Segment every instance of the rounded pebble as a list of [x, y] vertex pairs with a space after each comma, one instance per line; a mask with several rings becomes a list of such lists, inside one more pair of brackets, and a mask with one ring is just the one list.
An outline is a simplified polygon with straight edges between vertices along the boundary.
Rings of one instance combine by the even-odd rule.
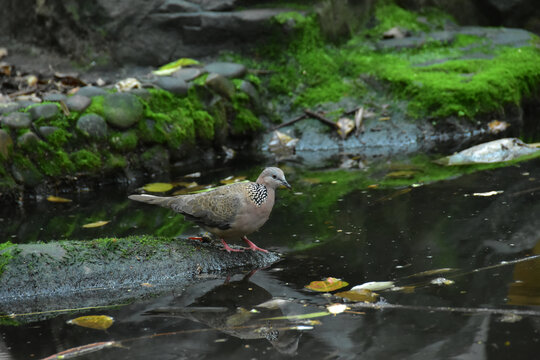
[[198, 68], [181, 68], [172, 74], [172, 77], [178, 78], [188, 82], [200, 76], [203, 72], [204, 71]]
[[156, 80], [155, 84], [164, 90], [168, 91], [174, 94], [182, 96], [187, 95], [188, 89], [188, 84], [183, 79], [175, 77], [169, 76], [161, 76]]
[[234, 96], [235, 92], [235, 88], [233, 83], [229, 79], [222, 75], [215, 73], [211, 73], [207, 78], [205, 84], [211, 89], [223, 96], [230, 99]]
[[44, 101], [57, 102], [61, 101], [65, 101], [67, 97], [66, 96], [66, 95], [59, 93], [47, 93], [49, 94], [45, 94], [42, 99]]
[[79, 89], [76, 94], [77, 95], [89, 97], [98, 96], [107, 94], [107, 92], [101, 88], [93, 86], [89, 85], [91, 86], [86, 86]]
[[38, 142], [39, 141], [39, 137], [33, 132], [30, 131], [23, 134], [17, 138], [17, 144], [22, 147], [25, 147]]
[[5, 116], [1, 119], [1, 123], [11, 128], [16, 129], [28, 128], [31, 125], [32, 121], [30, 114], [26, 113], [19, 112], [15, 112]]
[[244, 65], [235, 63], [227, 62], [215, 62], [209, 64], [205, 66], [206, 71], [210, 73], [215, 73], [224, 76], [228, 78], [238, 78], [242, 77], [247, 73], [247, 69]]
[[65, 103], [69, 110], [72, 111], [82, 112], [83, 111], [90, 105], [92, 101], [90, 97], [85, 96], [76, 94], [76, 95], [70, 97], [66, 99]]
[[106, 121], [100, 116], [96, 114], [88, 114], [80, 117], [77, 122], [76, 127], [84, 134], [89, 137], [96, 138], [103, 138], [107, 137], [108, 130]]
[[113, 126], [124, 129], [131, 127], [141, 119], [143, 115], [143, 106], [135, 95], [128, 93], [116, 93], [112, 94], [109, 94], [105, 96], [103, 104], [103, 111], [106, 122]]
[[36, 105], [31, 107], [28, 111], [34, 121], [40, 118], [42, 118], [48, 120], [53, 118], [57, 116], [58, 115], [60, 110], [56, 104], [43, 104], [41, 105]]

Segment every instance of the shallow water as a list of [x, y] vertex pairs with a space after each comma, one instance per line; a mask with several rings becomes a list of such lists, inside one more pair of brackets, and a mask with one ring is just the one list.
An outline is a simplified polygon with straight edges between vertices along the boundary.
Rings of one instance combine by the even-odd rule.
[[[278, 359], [283, 358], [344, 359], [438, 359], [461, 358], [488, 359], [536, 359], [540, 345], [540, 260], [511, 262], [540, 252], [540, 161], [534, 160], [517, 166], [480, 172], [405, 190], [352, 190], [323, 209], [316, 208], [313, 194], [332, 193], [332, 183], [306, 184], [300, 173], [290, 166], [286, 175], [297, 193], [281, 193], [269, 222], [257, 233], [250, 237], [257, 245], [283, 253], [283, 260], [269, 268], [250, 273], [216, 274], [186, 289], [175, 289], [116, 308], [62, 313], [47, 320], [16, 326], [0, 326], [0, 359], [42, 358], [67, 349], [92, 343], [113, 340], [122, 344], [85, 355], [85, 359]], [[0, 238], [17, 242], [66, 238], [89, 239], [97, 237], [161, 232], [165, 235], [197, 234], [198, 228], [165, 226], [178, 218], [165, 210], [130, 202], [125, 198], [134, 188], [105, 188], [100, 191], [62, 195], [74, 200], [68, 204], [55, 204], [42, 201], [31, 207], [1, 212]], [[314, 318], [319, 324], [289, 319], [267, 320], [272, 317], [323, 312], [326, 305], [341, 300], [305, 289], [305, 285], [330, 276], [347, 281], [351, 286], [371, 281], [395, 280], [397, 286], [409, 286], [408, 291], [378, 291], [382, 309], [352, 309], [345, 313]], [[65, 324], [69, 320], [80, 315], [111, 315], [116, 321], [106, 332]], [[224, 169], [198, 181], [203, 182], [238, 173], [256, 174], [259, 168], [252, 170]], [[274, 298], [287, 299], [276, 309], [257, 308], [259, 313], [249, 312], [257, 305]], [[82, 224], [98, 220], [110, 220], [111, 224], [95, 229], [82, 229]], [[434, 285], [429, 282], [439, 276], [454, 282], [447, 285]], [[451, 267], [449, 272], [420, 276], [420, 272]], [[472, 195], [491, 191], [504, 191], [496, 195], [484, 197]], [[404, 306], [400, 308], [384, 308], [385, 304]], [[515, 311], [526, 311], [519, 317], [511, 316]], [[304, 326], [301, 331], [290, 328]]]

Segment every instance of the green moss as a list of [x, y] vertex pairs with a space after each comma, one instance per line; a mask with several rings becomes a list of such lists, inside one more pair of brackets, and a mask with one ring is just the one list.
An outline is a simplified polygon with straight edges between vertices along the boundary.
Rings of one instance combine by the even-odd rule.
[[114, 149], [122, 152], [126, 152], [134, 150], [137, 146], [138, 142], [138, 137], [135, 131], [131, 130], [123, 132], [114, 132], [109, 135], [109, 142]]
[[1, 244], [0, 245], [0, 277], [1, 277], [6, 267], [14, 257], [13, 251], [15, 248], [15, 244], [14, 244], [9, 241], [8, 241]]
[[213, 140], [215, 132], [214, 125], [214, 119], [207, 111], [201, 110], [197, 110], [193, 112], [194, 119], [193, 117], [194, 122], [195, 130], [197, 138], [204, 140]]
[[231, 131], [232, 135], [238, 135], [250, 133], [254, 132], [262, 128], [262, 123], [253, 113], [248, 107], [249, 105], [249, 99], [246, 94], [238, 93], [234, 95], [232, 101], [235, 112], [235, 116], [232, 122]]
[[94, 153], [85, 149], [82, 149], [73, 153], [72, 153], [70, 157], [72, 162], [73, 162], [77, 171], [86, 171], [95, 172], [100, 170], [102, 163], [100, 157]]
[[59, 128], [47, 137], [47, 142], [51, 144], [53, 146], [57, 148], [59, 148], [66, 144], [72, 136], [72, 134], [62, 128]]
[[99, 115], [103, 117], [104, 115], [104, 97], [105, 96], [101, 95], [100, 96], [96, 96], [92, 97], [92, 101], [90, 105], [84, 112], [86, 114], [91, 114], [91, 113]]
[[119, 154], [107, 153], [105, 157], [105, 168], [108, 169], [112, 169], [125, 168], [127, 165], [127, 161], [125, 157]]

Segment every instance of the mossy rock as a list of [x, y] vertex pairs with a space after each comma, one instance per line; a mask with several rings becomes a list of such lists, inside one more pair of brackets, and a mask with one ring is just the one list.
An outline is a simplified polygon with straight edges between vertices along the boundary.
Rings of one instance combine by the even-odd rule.
[[75, 152], [70, 155], [70, 158], [73, 163], [78, 171], [91, 172], [96, 172], [100, 170], [102, 165], [101, 158], [93, 152], [85, 149], [80, 150]]
[[0, 160], [3, 161], [8, 160], [13, 148], [13, 142], [11, 136], [5, 131], [1, 129], [0, 130]]
[[13, 157], [13, 163], [11, 168], [11, 172], [14, 178], [17, 182], [29, 187], [35, 187], [43, 181], [44, 177], [32, 162], [26, 157], [20, 154], [15, 154]]
[[106, 120], [110, 125], [121, 129], [125, 129], [129, 128], [141, 120], [143, 116], [143, 107], [137, 96], [129, 93], [116, 93], [112, 94], [104, 95], [103, 106], [103, 114]]
[[127, 152], [136, 149], [138, 142], [138, 136], [134, 130], [128, 130], [130, 131], [112, 133], [109, 138], [109, 142], [113, 148], [121, 152]]

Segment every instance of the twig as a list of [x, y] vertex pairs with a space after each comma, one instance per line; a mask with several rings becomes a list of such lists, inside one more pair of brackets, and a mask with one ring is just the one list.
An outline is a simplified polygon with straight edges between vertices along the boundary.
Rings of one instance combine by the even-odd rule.
[[328, 119], [323, 116], [308, 109], [304, 109], [304, 113], [308, 116], [315, 118], [328, 125], [334, 128], [339, 129], [338, 125], [334, 122]]
[[271, 131], [277, 130], [277, 129], [288, 126], [296, 122], [306, 118], [307, 117], [306, 114], [303, 114], [289, 121], [276, 126]]

